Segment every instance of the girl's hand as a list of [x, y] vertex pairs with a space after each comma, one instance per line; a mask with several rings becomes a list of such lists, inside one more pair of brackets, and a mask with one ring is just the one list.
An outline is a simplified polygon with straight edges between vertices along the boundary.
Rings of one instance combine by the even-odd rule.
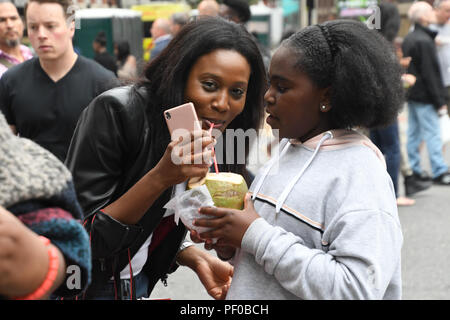
[[255, 210], [249, 193], [247, 193], [244, 204], [244, 209], [240, 210], [212, 207], [203, 207], [198, 210], [202, 214], [210, 215], [215, 217], [215, 219], [197, 219], [194, 221], [194, 225], [201, 227], [213, 228], [213, 230], [202, 233], [199, 236], [204, 239], [219, 238], [216, 245], [221, 246], [231, 246], [240, 249], [243, 236], [250, 225], [253, 221], [260, 217]]
[[212, 162], [213, 153], [211, 148], [206, 148], [215, 144], [215, 140], [206, 130], [200, 130], [190, 133], [186, 133], [170, 143], [169, 144], [163, 156], [154, 169], [158, 172], [161, 179], [165, 186], [171, 186], [182, 182], [192, 177], [205, 177]]

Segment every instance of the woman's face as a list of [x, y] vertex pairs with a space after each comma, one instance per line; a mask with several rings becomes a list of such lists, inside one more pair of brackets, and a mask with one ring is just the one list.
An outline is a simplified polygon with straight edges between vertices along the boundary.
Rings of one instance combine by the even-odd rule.
[[[270, 113], [266, 121], [273, 129], [279, 129], [279, 138], [296, 138], [303, 142], [329, 129], [324, 115], [330, 108], [324, 94], [327, 89], [320, 89], [315, 86], [310, 78], [303, 72], [299, 71], [295, 64], [299, 58], [291, 49], [284, 47], [280, 47], [275, 53], [271, 61], [269, 73], [270, 86], [265, 94], [264, 98], [267, 104], [266, 112]], [[326, 105], [326, 110], [321, 110], [321, 105]]]
[[211, 124], [214, 124], [214, 128], [223, 131], [235, 117], [243, 111], [245, 104], [248, 86], [251, 70], [250, 66], [245, 57], [236, 51], [223, 49], [218, 49], [200, 57], [193, 66], [190, 71], [184, 94], [185, 102], [193, 102], [199, 119], [202, 123], [202, 128], [206, 130], [210, 129]]

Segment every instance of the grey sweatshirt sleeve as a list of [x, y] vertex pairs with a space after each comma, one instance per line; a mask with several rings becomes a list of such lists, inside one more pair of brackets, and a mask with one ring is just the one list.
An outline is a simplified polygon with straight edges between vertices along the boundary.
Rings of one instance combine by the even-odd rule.
[[261, 218], [254, 221], [247, 230], [242, 241], [242, 249], [254, 256], [256, 261], [269, 274], [274, 276], [285, 289], [302, 299], [378, 299], [382, 298], [391, 279], [396, 272], [400, 272], [399, 267], [400, 252], [403, 239], [399, 224], [387, 213], [376, 211], [358, 211], [345, 214], [330, 224], [324, 233], [323, 238], [329, 240], [324, 249], [312, 249], [305, 246], [301, 238], [277, 226], [273, 226]]

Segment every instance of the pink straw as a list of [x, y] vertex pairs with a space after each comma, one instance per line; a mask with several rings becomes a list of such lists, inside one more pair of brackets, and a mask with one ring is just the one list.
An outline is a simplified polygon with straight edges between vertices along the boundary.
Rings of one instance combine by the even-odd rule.
[[[219, 172], [216, 158], [214, 146], [212, 147], [213, 153], [213, 157], [215, 170], [218, 175]], [[214, 126], [214, 123], [211, 123], [211, 124], [209, 132], [212, 137], [212, 130]]]

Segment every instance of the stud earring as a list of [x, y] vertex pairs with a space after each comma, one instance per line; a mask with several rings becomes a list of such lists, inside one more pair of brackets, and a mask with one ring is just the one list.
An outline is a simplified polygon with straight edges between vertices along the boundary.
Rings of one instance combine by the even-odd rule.
[[326, 105], [322, 105], [321, 108], [321, 110], [325, 110], [327, 108]]

